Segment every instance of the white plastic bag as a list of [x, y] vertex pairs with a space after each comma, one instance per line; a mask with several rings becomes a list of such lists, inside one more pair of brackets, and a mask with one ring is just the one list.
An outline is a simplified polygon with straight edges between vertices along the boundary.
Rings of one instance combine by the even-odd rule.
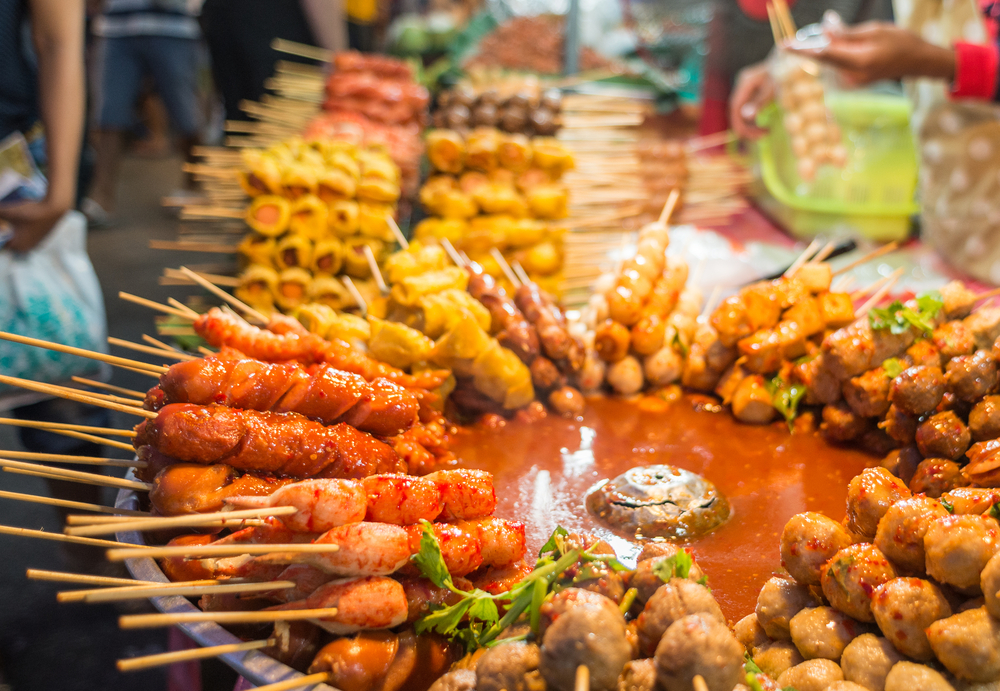
[[[102, 295], [97, 277], [86, 251], [86, 220], [80, 212], [72, 211], [65, 215], [37, 247], [27, 253], [15, 253], [8, 250], [0, 251], [0, 330], [106, 353], [106, 319]], [[90, 374], [103, 371], [97, 362], [80, 357], [0, 340], [0, 372], [7, 375], [47, 382], [63, 381], [74, 375]], [[0, 393], [10, 389], [0, 385]]]

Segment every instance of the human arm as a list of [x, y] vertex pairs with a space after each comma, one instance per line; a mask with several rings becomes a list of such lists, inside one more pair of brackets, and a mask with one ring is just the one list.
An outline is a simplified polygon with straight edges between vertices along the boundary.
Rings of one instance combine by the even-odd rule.
[[757, 139], [766, 132], [756, 125], [757, 115], [763, 107], [773, 100], [775, 93], [775, 87], [766, 63], [759, 63], [743, 69], [739, 73], [729, 102], [730, 122], [733, 129], [741, 138]]
[[303, 10], [315, 38], [321, 47], [337, 52], [346, 50], [348, 46], [346, 30], [346, 15], [345, 8], [346, 0], [301, 0]]
[[37, 245], [75, 202], [78, 166], [84, 126], [84, 0], [29, 0], [33, 44], [38, 60], [39, 105], [46, 138], [48, 165], [48, 188], [46, 196], [41, 200], [0, 206], [0, 219], [12, 224], [15, 234], [7, 246], [16, 251], [27, 251]]

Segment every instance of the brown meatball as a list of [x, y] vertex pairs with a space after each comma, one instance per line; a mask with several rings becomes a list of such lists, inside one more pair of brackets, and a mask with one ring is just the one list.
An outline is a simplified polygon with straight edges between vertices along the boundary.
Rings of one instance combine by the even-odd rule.
[[911, 493], [905, 484], [884, 468], [877, 467], [865, 469], [862, 473], [851, 480], [848, 489], [847, 509], [848, 529], [870, 540], [874, 538], [878, 524], [884, 514], [894, 503], [910, 497]]
[[616, 691], [654, 691], [656, 683], [656, 669], [654, 660], [649, 658], [629, 661], [625, 666], [617, 684]]
[[890, 451], [882, 461], [880, 465], [908, 485], [914, 474], [918, 465], [923, 458], [916, 447], [912, 445], [908, 445], [901, 448]]
[[517, 641], [497, 645], [486, 650], [478, 662], [476, 669], [476, 691], [529, 691], [526, 676], [539, 668], [540, 650], [538, 645]]
[[574, 418], [582, 415], [586, 406], [586, 402], [581, 392], [576, 388], [569, 386], [563, 386], [551, 393], [548, 400], [552, 408], [563, 417]]
[[924, 537], [927, 573], [938, 581], [955, 587], [966, 594], [978, 594], [980, 587], [980, 575], [988, 562], [1000, 547], [1000, 527], [995, 519], [980, 515], [954, 515], [940, 518], [931, 523]]
[[834, 662], [824, 659], [808, 660], [785, 671], [777, 680], [782, 689], [790, 686], [799, 691], [824, 691], [833, 683], [844, 680], [844, 676], [840, 667]]
[[847, 681], [838, 681], [832, 683], [827, 687], [827, 691], [867, 691], [865, 688], [853, 682]]
[[769, 642], [752, 650], [752, 656], [755, 662], [761, 670], [771, 677], [776, 679], [786, 670], [801, 663], [805, 660], [794, 644], [790, 641], [781, 640]]
[[901, 444], [911, 444], [914, 442], [916, 430], [919, 424], [919, 418], [901, 411], [895, 405], [891, 405], [883, 421], [878, 424], [879, 428], [883, 429], [889, 436]]
[[997, 594], [1000, 590], [1000, 551], [988, 561], [982, 572], [980, 582], [982, 591], [984, 595], [984, 604], [988, 612], [996, 618], [1000, 619], [1000, 598]]
[[956, 357], [949, 362], [946, 369], [947, 388], [960, 399], [967, 402], [975, 402], [997, 387], [998, 376], [997, 365], [989, 351], [979, 350], [973, 354]]
[[756, 648], [763, 645], [769, 641], [766, 633], [757, 621], [756, 613], [751, 613], [738, 621], [733, 628], [734, 634], [749, 654]]
[[939, 352], [942, 362], [946, 363], [954, 357], [971, 354], [975, 348], [975, 339], [970, 329], [960, 321], [951, 321], [943, 324], [933, 332], [932, 341]]
[[647, 656], [653, 655], [664, 632], [676, 621], [690, 614], [701, 613], [725, 623], [725, 618], [717, 602], [707, 587], [685, 579], [673, 579], [658, 589], [649, 600], [637, 620], [637, 628], [640, 655]]
[[845, 678], [872, 691], [884, 691], [885, 679], [894, 665], [902, 659], [900, 653], [885, 639], [873, 634], [863, 634], [851, 642], [845, 649], [840, 662]]
[[916, 578], [895, 578], [876, 589], [871, 606], [876, 622], [886, 638], [903, 654], [918, 660], [933, 660], [933, 654], [924, 631], [934, 621], [951, 616], [951, 608], [940, 589], [928, 581]]
[[862, 625], [840, 612], [830, 607], [823, 606], [801, 610], [790, 620], [790, 632], [794, 644], [805, 659], [823, 658], [835, 661], [839, 660], [845, 648], [862, 630]]
[[[635, 570], [631, 575], [628, 586], [637, 589], [636, 602], [644, 605], [665, 582], [653, 570], [666, 556], [660, 556], [639, 561]], [[688, 580], [697, 581], [702, 579], [705, 575], [695, 562], [689, 571]]]
[[821, 427], [826, 437], [834, 441], [843, 442], [849, 441], [861, 436], [870, 428], [870, 420], [858, 414], [843, 400], [823, 407], [822, 414], [823, 421]]
[[893, 666], [885, 680], [885, 691], [955, 691], [954, 687], [939, 673], [929, 667], [908, 661], [900, 661]]
[[973, 682], [993, 682], [1000, 678], [1000, 622], [990, 616], [985, 607], [966, 611], [935, 622], [928, 627], [927, 636], [934, 653], [942, 664], [953, 674], [960, 679]]
[[804, 608], [817, 606], [821, 604], [809, 588], [786, 576], [774, 576], [767, 581], [762, 588], [757, 599], [756, 612], [758, 621], [770, 638], [777, 640], [791, 640], [789, 625], [791, 618]]
[[913, 493], [926, 495], [930, 497], [937, 498], [949, 491], [967, 484], [962, 475], [961, 469], [955, 462], [940, 458], [928, 458], [918, 464], [917, 469], [909, 484], [910, 489]]
[[744, 650], [725, 623], [705, 614], [691, 614], [676, 621], [667, 630], [656, 648], [655, 661], [659, 685], [665, 691], [691, 691], [694, 677], [700, 675], [704, 680], [709, 691], [732, 691], [735, 685], [744, 679]]
[[432, 684], [428, 691], [477, 691], [477, 675], [475, 671], [470, 669], [456, 669], [445, 674]]
[[880, 520], [876, 534], [874, 544], [896, 565], [905, 571], [918, 573], [923, 571], [925, 563], [924, 536], [931, 523], [938, 518], [948, 516], [948, 512], [941, 503], [925, 496], [918, 495], [894, 504]]
[[931, 366], [940, 368], [941, 362], [941, 358], [940, 353], [932, 341], [925, 339], [919, 339], [912, 344], [906, 351], [907, 358], [912, 361], [914, 366]]
[[831, 605], [842, 612], [860, 621], [874, 622], [870, 604], [872, 595], [877, 587], [897, 576], [895, 569], [882, 552], [872, 545], [864, 543], [859, 543], [843, 549], [829, 561], [822, 573], [822, 592]]
[[969, 414], [968, 425], [971, 438], [974, 442], [985, 441], [1000, 438], [1000, 395], [988, 395], [974, 405]]
[[890, 404], [890, 382], [882, 368], [878, 367], [848, 380], [843, 384], [842, 391], [844, 398], [852, 410], [858, 415], [864, 417], [880, 417], [884, 415]]
[[808, 512], [794, 515], [784, 526], [781, 538], [781, 564], [800, 583], [806, 585], [819, 585], [822, 566], [837, 552], [852, 543], [851, 537], [841, 524], [819, 513]]
[[938, 406], [945, 391], [945, 379], [940, 367], [915, 366], [907, 369], [892, 380], [888, 398], [899, 410], [912, 415], [921, 415], [933, 410]]
[[564, 589], [543, 603], [540, 609], [540, 617], [538, 637], [543, 639], [548, 627], [569, 610], [578, 607], [613, 608], [618, 609], [616, 604], [598, 593], [576, 587]]
[[632, 649], [626, 638], [626, 626], [624, 618], [612, 602], [610, 607], [580, 605], [569, 608], [548, 627], [542, 640], [539, 668], [548, 688], [560, 691], [574, 691], [577, 668], [585, 664], [590, 670], [590, 691], [610, 691], [614, 689], [625, 665], [631, 657]]
[[915, 440], [918, 448], [924, 457], [936, 457], [956, 460], [962, 456], [968, 448], [970, 443], [970, 435], [966, 426], [958, 416], [952, 411], [944, 411], [933, 415], [919, 425], [915, 434]]
[[530, 370], [533, 384], [536, 389], [547, 390], [565, 385], [567, 381], [565, 377], [551, 360], [543, 356], [537, 356], [531, 361]]

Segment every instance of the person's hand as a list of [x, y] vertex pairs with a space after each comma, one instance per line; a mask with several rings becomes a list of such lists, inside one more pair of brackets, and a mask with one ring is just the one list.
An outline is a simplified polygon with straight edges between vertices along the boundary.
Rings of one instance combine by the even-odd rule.
[[45, 199], [40, 201], [31, 201], [0, 205], [0, 221], [5, 221], [13, 226], [14, 236], [4, 247], [19, 252], [29, 251], [40, 243], [69, 209], [70, 206]]
[[757, 139], [767, 132], [756, 125], [757, 116], [761, 109], [773, 100], [775, 93], [775, 86], [768, 69], [764, 63], [744, 68], [739, 74], [729, 104], [731, 126], [738, 136], [750, 139]]
[[953, 79], [955, 70], [955, 58], [952, 50], [930, 44], [908, 30], [886, 22], [869, 22], [828, 34], [829, 43], [825, 47], [810, 49], [797, 49], [792, 45], [787, 46], [790, 51], [809, 56], [838, 69], [845, 81], [855, 85], [861, 85], [883, 79], [899, 79], [905, 77], [926, 77]]

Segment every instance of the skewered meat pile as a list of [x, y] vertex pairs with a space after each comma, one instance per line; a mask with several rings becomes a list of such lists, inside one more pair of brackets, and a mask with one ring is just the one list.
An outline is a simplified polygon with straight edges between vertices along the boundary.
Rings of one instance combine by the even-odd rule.
[[[482, 40], [475, 55], [464, 64], [465, 69], [500, 67], [505, 69], [553, 75], [563, 74], [565, 26], [563, 17], [552, 15], [540, 15], [533, 17], [514, 17], [501, 24], [497, 29]], [[610, 62], [588, 47], [583, 47], [580, 52], [579, 69], [583, 71], [610, 68]]]
[[460, 85], [451, 90], [442, 92], [437, 98], [437, 108], [433, 116], [433, 127], [464, 132], [476, 127], [496, 127], [507, 133], [535, 136], [554, 136], [559, 128], [559, 116], [561, 109], [561, 97], [558, 91], [548, 91], [541, 94], [539, 89], [521, 88], [509, 94], [492, 85], [478, 91], [467, 85]]
[[327, 99], [324, 105], [324, 110], [358, 112], [374, 121], [389, 125], [424, 124], [429, 98], [427, 90], [415, 82], [411, 69], [404, 62], [382, 56], [374, 56], [353, 52], [345, 52], [334, 55], [333, 70], [326, 84]]

